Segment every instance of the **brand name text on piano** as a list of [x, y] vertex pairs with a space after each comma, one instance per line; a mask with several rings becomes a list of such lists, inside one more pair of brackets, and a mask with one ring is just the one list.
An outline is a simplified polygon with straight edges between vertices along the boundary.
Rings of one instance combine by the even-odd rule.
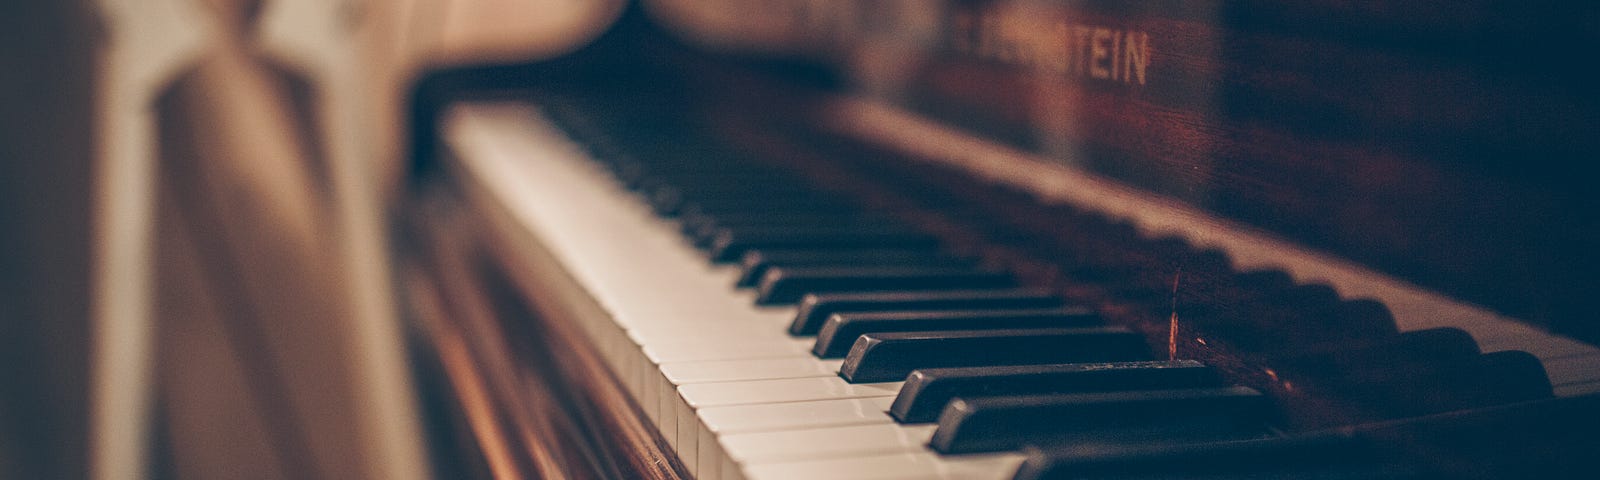
[[1150, 35], [1144, 31], [1074, 23], [991, 13], [964, 12], [954, 16], [950, 36], [950, 45], [956, 54], [972, 56], [1017, 67], [1040, 69], [1070, 78], [1083, 78], [1141, 85], [1146, 84], [1151, 60]]

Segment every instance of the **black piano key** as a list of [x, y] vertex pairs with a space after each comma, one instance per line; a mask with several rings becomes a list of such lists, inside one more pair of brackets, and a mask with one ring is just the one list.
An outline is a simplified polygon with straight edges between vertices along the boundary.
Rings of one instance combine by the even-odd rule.
[[798, 242], [803, 238], [837, 238], [837, 240], [823, 240], [827, 242], [843, 243], [847, 246], [851, 236], [867, 237], [871, 236], [894, 235], [906, 237], [921, 237], [925, 234], [904, 225], [892, 222], [880, 222], [858, 223], [834, 222], [836, 223], [736, 226], [720, 227], [703, 239], [703, 249], [738, 249], [737, 253], [731, 260], [738, 260], [751, 249], [748, 245], [756, 242], [778, 243], [778, 246], [767, 246], [768, 249], [784, 248], [783, 243], [791, 243], [783, 240], [777, 241], [771, 240], [778, 238], [791, 238]]
[[821, 358], [839, 358], [848, 353], [858, 336], [870, 333], [947, 331], [958, 330], [1062, 328], [1075, 328], [1100, 326], [1104, 323], [1093, 310], [1079, 307], [1042, 309], [887, 312], [847, 312], [835, 314], [828, 319], [818, 333], [812, 353]]
[[756, 185], [786, 190], [815, 189], [794, 182], [794, 174], [787, 172], [774, 171], [769, 169], [723, 171], [690, 175], [674, 175], [658, 174], [642, 178], [628, 187], [643, 197], [650, 198], [659, 195], [668, 195], [675, 191], [710, 191], [729, 185]]
[[662, 173], [651, 174], [628, 184], [629, 189], [646, 198], [668, 189], [693, 189], [704, 186], [718, 186], [718, 184], [786, 184], [793, 184], [794, 174], [762, 168], [758, 170], [715, 171], [715, 173], [696, 173], [692, 174]]
[[788, 225], [792, 224], [809, 225], [817, 225], [838, 222], [855, 222], [870, 219], [879, 219], [879, 216], [860, 212], [767, 212], [729, 213], [718, 215], [699, 214], [689, 215], [681, 215], [679, 219], [684, 234], [694, 239], [720, 227], [746, 225]]
[[1333, 480], [1441, 478], [1440, 473], [1401, 458], [1355, 435], [1341, 432], [1320, 432], [1286, 437], [1189, 444], [1137, 445], [1106, 444], [1027, 449], [1027, 457], [1013, 478], [1019, 480], [1166, 478], [1247, 479], [1272, 479], [1309, 478]]
[[1595, 434], [1600, 428], [1600, 395], [1591, 395], [1524, 402], [1489, 408], [1458, 411], [1422, 417], [1342, 428], [1391, 451], [1407, 452], [1407, 458], [1444, 471], [1438, 478], [1470, 478], [1493, 479], [1518, 478], [1592, 478], [1600, 469], [1600, 435]]
[[696, 192], [667, 188], [659, 189], [645, 199], [655, 212], [664, 215], [674, 215], [684, 206], [690, 204], [743, 204], [747, 203], [766, 204], [809, 204], [834, 201], [822, 198], [814, 191], [794, 186], [788, 188], [754, 189], [746, 191], [733, 190], [727, 191], [708, 191]]
[[637, 190], [652, 183], [673, 184], [691, 180], [706, 175], [723, 175], [738, 174], [761, 175], [775, 173], [770, 169], [761, 167], [739, 166], [739, 164], [709, 164], [698, 162], [682, 162], [670, 165], [663, 163], [647, 162], [651, 157], [630, 156], [626, 158], [619, 158], [611, 164], [611, 172], [616, 179], [627, 188]]
[[993, 290], [903, 291], [863, 293], [827, 293], [808, 295], [801, 300], [796, 317], [789, 327], [789, 333], [793, 335], [809, 335], [816, 334], [828, 317], [838, 312], [871, 312], [905, 310], [930, 311], [941, 310], [1003, 308], [1012, 309], [1041, 308], [1052, 308], [1065, 306], [1065, 300], [1043, 289], [1001, 289]]
[[1130, 361], [1150, 360], [1150, 353], [1142, 336], [1122, 327], [1076, 328], [877, 333], [858, 336], [840, 370], [840, 375], [851, 383], [883, 382], [904, 380], [913, 370], [931, 368]]
[[938, 245], [938, 239], [928, 234], [902, 228], [870, 229], [845, 228], [825, 230], [798, 228], [779, 228], [766, 230], [743, 232], [720, 232], [708, 246], [712, 262], [729, 262], [739, 260], [747, 250], [759, 248], [828, 249], [900, 248], [930, 248]]
[[742, 270], [735, 286], [742, 287], [756, 286], [769, 268], [776, 267], [863, 266], [884, 267], [928, 266], [935, 267], [961, 267], [972, 268], [976, 266], [975, 260], [945, 256], [936, 247], [929, 246], [922, 248], [880, 249], [830, 249], [822, 250], [800, 249], [755, 249], [747, 250], [740, 262]]
[[1268, 292], [1285, 290], [1297, 284], [1288, 273], [1282, 270], [1272, 269], [1265, 270], [1254, 270], [1235, 273], [1234, 282], [1243, 287], [1252, 290]]
[[1372, 299], [1354, 299], [1342, 301], [1336, 306], [1333, 313], [1334, 317], [1347, 324], [1364, 325], [1369, 325], [1391, 333], [1398, 332], [1398, 328], [1396, 324], [1392, 313], [1386, 305], [1380, 301]]
[[887, 225], [902, 225], [897, 222], [879, 216], [857, 212], [792, 212], [781, 214], [728, 214], [716, 216], [702, 215], [679, 219], [684, 223], [684, 234], [696, 247], [707, 248], [718, 236], [730, 231], [757, 229], [791, 228], [798, 227], [821, 229], [850, 227], [859, 228]]
[[1381, 368], [1406, 368], [1427, 363], [1465, 362], [1480, 354], [1478, 345], [1468, 332], [1454, 328], [1437, 328], [1414, 331], [1369, 341], [1328, 346], [1320, 349], [1287, 352], [1283, 355], [1265, 358], [1263, 363], [1286, 375], [1323, 377], [1358, 371], [1366, 371]]
[[763, 195], [740, 195], [712, 196], [683, 200], [675, 202], [665, 201], [652, 202], [651, 205], [656, 214], [665, 217], [674, 217], [689, 213], [708, 213], [795, 212], [849, 212], [856, 211], [857, 207], [840, 199], [822, 196], [809, 192], [771, 196]]
[[[647, 199], [653, 195], [666, 189], [687, 188], [694, 188], [711, 183], [736, 183], [758, 185], [773, 185], [786, 184], [792, 185], [793, 174], [765, 168], [745, 168], [731, 169], [727, 166], [694, 166], [691, 170], [683, 171], [676, 170], [666, 171], [659, 171], [661, 167], [635, 169], [625, 172], [617, 168], [613, 168], [613, 175], [622, 186], [637, 193]], [[687, 168], [681, 166], [671, 168]]]
[[685, 203], [669, 216], [685, 217], [700, 216], [741, 215], [763, 213], [783, 215], [806, 213], [822, 214], [826, 213], [843, 214], [860, 212], [859, 207], [840, 200], [826, 199], [820, 198], [806, 201], [764, 202], [757, 199], [733, 200], [714, 202], [698, 201]]
[[1350, 371], [1341, 376], [1314, 383], [1307, 382], [1308, 386], [1368, 413], [1371, 419], [1394, 419], [1543, 399], [1553, 396], [1553, 390], [1542, 364], [1536, 357], [1522, 351], [1500, 351], [1455, 361], [1399, 364], [1394, 367]]
[[758, 287], [757, 305], [793, 304], [808, 293], [862, 291], [1005, 288], [1015, 286], [1016, 280], [1006, 273], [987, 270], [956, 267], [781, 267], [767, 269]]
[[1173, 389], [1222, 386], [1222, 380], [1213, 368], [1190, 360], [980, 367], [919, 369], [909, 375], [888, 412], [900, 423], [924, 423], [936, 421], [948, 402], [956, 397], [975, 398], [990, 396], [1084, 393], [1130, 390]]
[[1026, 446], [1051, 446], [1079, 443], [1110, 443], [1143, 442], [1193, 443], [1199, 441], [1261, 437], [1272, 419], [1270, 401], [1256, 390], [1244, 386], [1188, 389], [1131, 391], [1053, 395], [958, 398], [952, 401], [941, 414], [930, 444], [935, 451], [948, 454], [990, 452], [1021, 449]]
[[1306, 349], [1317, 349], [1392, 338], [1398, 331], [1386, 308], [1376, 302], [1365, 300], [1321, 302], [1305, 305], [1270, 303], [1260, 300], [1236, 300], [1234, 305], [1216, 306], [1208, 310], [1180, 309], [1179, 321], [1196, 327], [1202, 332], [1220, 339], [1236, 350], [1271, 355], [1292, 353]]

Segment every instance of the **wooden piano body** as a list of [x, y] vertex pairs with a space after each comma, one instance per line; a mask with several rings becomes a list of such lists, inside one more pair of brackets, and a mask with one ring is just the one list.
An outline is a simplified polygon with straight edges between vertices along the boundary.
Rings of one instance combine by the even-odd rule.
[[[408, 258], [401, 282], [417, 319], [415, 340], [445, 468], [495, 477], [706, 478], [1007, 478], [1034, 475], [1495, 477], [1593, 475], [1595, 392], [1600, 391], [1600, 327], [1587, 309], [1596, 263], [1596, 210], [1580, 166], [1600, 148], [1595, 74], [1577, 64], [1596, 39], [1600, 8], [1551, 2], [1229, 2], [1014, 1], [872, 2], [645, 2], [590, 46], [553, 61], [441, 71], [423, 80], [414, 99], [414, 203], [403, 230]], [[758, 205], [804, 188], [934, 238], [941, 253], [1094, 311], [1106, 324], [1142, 335], [1151, 359], [1199, 361], [1267, 400], [1270, 420], [1252, 442], [1191, 446], [1159, 436], [1143, 445], [1054, 442], [1027, 453], [944, 454], [954, 421], [902, 426], [882, 410], [900, 392], [901, 382], [847, 382], [864, 340], [844, 359], [811, 359], [812, 337], [784, 331], [797, 309], [768, 297], [780, 276], [769, 272], [756, 290], [730, 288], [743, 266], [706, 262], [704, 249], [680, 238], [698, 195], [752, 195], [735, 203]], [[805, 424], [802, 405], [855, 407], [853, 420]], [[1473, 347], [1465, 356], [1429, 358], [1426, 352], [1464, 331]], [[706, 369], [746, 363], [755, 369], [784, 362], [784, 374], [762, 379]], [[747, 220], [797, 237], [840, 229]], [[772, 171], [793, 175], [776, 186], [740, 186]], [[790, 392], [807, 382], [827, 392]]]

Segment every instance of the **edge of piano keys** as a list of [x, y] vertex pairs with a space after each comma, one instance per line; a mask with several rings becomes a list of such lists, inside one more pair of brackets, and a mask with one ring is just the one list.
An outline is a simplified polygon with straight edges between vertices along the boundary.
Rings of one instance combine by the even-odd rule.
[[1540, 331], [1478, 306], [1467, 304], [1372, 270], [1274, 237], [1268, 232], [1217, 217], [1172, 200], [1164, 199], [1032, 154], [990, 142], [919, 117], [895, 107], [853, 98], [835, 98], [827, 110], [833, 132], [911, 152], [911, 158], [945, 164], [998, 182], [1020, 187], [1037, 194], [1042, 201], [1071, 204], [1129, 221], [1150, 236], [1179, 235], [1201, 246], [1226, 250], [1240, 271], [1271, 268], [1284, 270], [1300, 283], [1320, 282], [1334, 287], [1344, 299], [1374, 298], [1388, 305], [1401, 332], [1438, 327], [1457, 327], [1473, 335], [1485, 352], [1524, 349], [1547, 363], [1558, 359], [1569, 366], [1550, 372], [1558, 397], [1600, 393], [1600, 349], [1556, 334]]
[[[1346, 297], [1367, 296], [1389, 302], [1403, 331], [1438, 326], [1418, 319], [1453, 315], [1477, 321], [1464, 327], [1476, 337], [1516, 344], [1502, 339], [1526, 337], [1517, 328], [1536, 332], [1471, 306], [1460, 304], [1368, 271], [1255, 234], [1226, 231], [1227, 224], [1172, 204], [1141, 199], [1111, 183], [1055, 166], [1064, 176], [1022, 176], [1030, 181], [1013, 182], [1037, 191], [1056, 192], [1042, 197], [1068, 200], [1113, 214], [1128, 214], [1100, 204], [1129, 203], [1121, 209], [1139, 209], [1150, 214], [1128, 217], [1150, 233], [1167, 233], [1182, 230], [1199, 234], [1188, 237], [1200, 244], [1226, 247], [1241, 268], [1273, 266], [1286, 269], [1300, 281], [1324, 281], [1337, 287]], [[737, 477], [742, 470], [727, 460], [694, 410], [683, 403], [677, 392], [669, 392], [672, 382], [653, 373], [654, 362], [643, 353], [630, 351], [638, 339], [625, 327], [607, 320], [620, 313], [603, 305], [604, 299], [589, 298], [587, 292], [569, 288], [557, 292], [561, 303], [580, 306], [574, 317], [603, 353], [623, 385], [642, 403], [655, 403], [654, 408], [644, 407], [692, 472], [702, 478]], [[493, 127], [523, 129], [544, 129], [545, 140], [566, 141], [536, 119], [535, 107], [517, 104], [479, 104], [459, 107], [446, 117], [447, 137], [471, 145], [475, 142], [495, 143], [493, 138], [455, 138], [469, 129], [458, 124], [466, 121], [474, 128], [491, 127], [489, 134], [529, 135], [529, 131], [493, 131]], [[981, 175], [1008, 179], [998, 164], [983, 165], [982, 158], [1003, 158], [1015, 162], [1020, 155], [1030, 164], [1043, 165], [1043, 161], [974, 139], [959, 137], [959, 132], [944, 130], [936, 133], [956, 136], [942, 139], [960, 142], [959, 158], [945, 158], [941, 161], [976, 160], [962, 166]], [[477, 201], [487, 211], [517, 203], [519, 185], [505, 184], [535, 171], [514, 167], [515, 161], [474, 162], [475, 180], [495, 190], [495, 196], [507, 201]], [[1579, 372], [1600, 370], [1586, 367], [1600, 362], [1600, 350], [1563, 339], [1575, 345], [1559, 344], [1580, 367], [1566, 370]], [[518, 237], [520, 225], [539, 225], [538, 219], [517, 216], [528, 212], [494, 211], [495, 228]], [[1594, 379], [1554, 379], [1558, 392], [1569, 395], [1600, 391]], [[544, 272], [529, 270], [530, 275], [558, 274], [573, 286], [585, 281], [585, 273], [568, 271], [558, 266], [543, 265]], [[676, 238], [667, 222], [651, 220], [664, 238]], [[650, 218], [642, 204], [621, 212], [639, 219]], [[601, 173], [587, 166], [577, 166], [574, 172], [601, 181]], [[931, 454], [921, 452], [905, 458], [934, 458], [911, 462], [944, 462]], [[921, 130], [903, 130], [923, 142], [931, 137]], [[1085, 183], [1097, 187], [1070, 195], [1060, 193], [1084, 187], [1073, 182]], [[877, 135], [892, 135], [896, 129], [880, 123]], [[731, 279], [724, 271], [716, 287], [725, 288]], [[510, 156], [501, 160], [514, 160], [514, 150], [493, 153]], [[1288, 262], [1267, 260], [1269, 256], [1287, 256]], [[900, 111], [901, 122], [918, 122]], [[917, 128], [943, 128], [933, 125], [921, 125]], [[608, 182], [602, 182], [606, 189], [616, 189]], [[1501, 324], [1515, 328], [1494, 329]], [[482, 144], [469, 148], [490, 148]], [[879, 111], [871, 115], [890, 115]], [[568, 154], [583, 155], [575, 150]]]
[[[571, 271], [558, 266], [551, 248], [567, 252], [589, 249], [591, 239], [566, 231], [549, 236], [557, 225], [596, 220], [595, 212], [562, 212], [552, 209], [537, 213], [506, 206], [538, 204], [518, 179], [551, 172], [550, 167], [531, 169], [517, 165], [518, 152], [544, 150], [531, 140], [561, 143], [567, 140], [537, 121], [536, 109], [526, 104], [502, 103], [459, 107], [446, 116], [445, 137], [462, 143], [455, 145], [475, 161], [465, 162], [472, 180], [493, 193], [468, 188], [467, 199], [488, 215], [489, 227], [505, 241], [490, 242], [495, 253], [528, 269], [510, 273], [539, 286], [548, 301], [569, 305], [570, 315], [603, 353], [617, 379], [639, 404], [656, 403], [654, 420], [691, 474], [703, 480], [743, 475], [738, 466], [723, 461], [720, 446], [710, 441], [709, 429], [678, 392], [667, 393], [670, 381], [651, 371], [655, 367], [646, 352], [633, 347], [636, 338], [626, 327], [628, 316], [642, 313], [617, 306], [632, 304], [638, 299], [607, 301], [605, 293], [590, 297], [596, 290], [581, 290], [579, 285], [598, 285], [605, 276], [579, 267]], [[641, 203], [600, 201], [608, 208], [603, 217], [629, 224], [624, 231], [653, 231], [649, 241], [666, 243], [631, 246], [626, 250], [665, 253], [678, 271], [703, 271], [706, 285], [723, 292], [733, 282], [731, 269], [705, 266], [703, 261], [665, 239], [676, 239], [675, 229], [665, 221], [655, 220]], [[601, 187], [595, 191], [564, 191], [550, 194], [569, 206], [596, 199], [597, 192], [621, 199], [626, 195], [588, 163], [561, 160], [560, 175], [571, 175], [566, 179]], [[942, 458], [930, 451], [878, 459], [926, 469], [960, 471], [966, 460]], [[749, 293], [741, 293], [720, 316], [744, 319], [761, 316], [750, 314]], [[772, 337], [790, 340], [781, 325], [773, 324]], [[1022, 460], [1019, 453], [997, 457], [1013, 466]], [[639, 292], [637, 288], [607, 285], [620, 291]], [[544, 182], [559, 189], [572, 183]], [[818, 377], [838, 380], [834, 371]], [[810, 358], [809, 351], [800, 350], [795, 355]], [[564, 151], [562, 155], [584, 155], [576, 151]], [[880, 412], [885, 422], [892, 421], [886, 413]], [[994, 475], [1010, 475], [1009, 469]], [[536, 232], [541, 241], [531, 241]], [[616, 263], [608, 268], [624, 268]], [[649, 416], [650, 408], [641, 407]]]

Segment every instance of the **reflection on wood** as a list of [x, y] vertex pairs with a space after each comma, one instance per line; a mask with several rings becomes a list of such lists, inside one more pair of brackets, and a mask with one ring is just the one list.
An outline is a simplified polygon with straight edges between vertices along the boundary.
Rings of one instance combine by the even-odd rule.
[[516, 264], [490, 259], [511, 247], [489, 238], [478, 219], [463, 217], [464, 213], [438, 208], [422, 208], [413, 233], [419, 239], [418, 256], [426, 259], [406, 274], [407, 288], [414, 293], [420, 325], [450, 385], [471, 439], [487, 463], [487, 470], [497, 478], [617, 478], [670, 479], [688, 478], [681, 467], [600, 361], [597, 353], [558, 312], [539, 309], [539, 297], [531, 295], [523, 273], [511, 278], [500, 266]]

